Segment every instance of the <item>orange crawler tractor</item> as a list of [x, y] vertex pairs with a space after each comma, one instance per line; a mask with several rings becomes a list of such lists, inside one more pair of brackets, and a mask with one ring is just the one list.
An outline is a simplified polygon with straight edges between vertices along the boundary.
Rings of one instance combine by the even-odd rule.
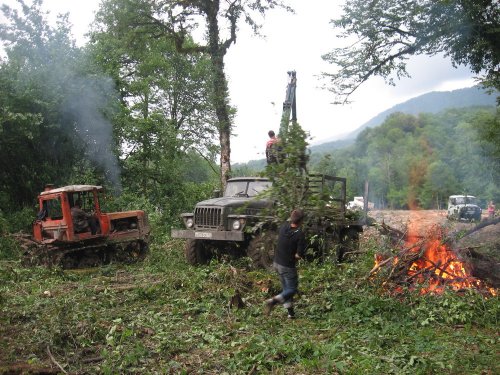
[[102, 186], [86, 185], [73, 185], [57, 188], [49, 186], [38, 196], [40, 210], [33, 225], [33, 238], [23, 237], [24, 264], [29, 265], [41, 264], [50, 266], [54, 265], [66, 268], [78, 268], [110, 263], [114, 261], [121, 262], [131, 262], [143, 259], [147, 251], [149, 234], [150, 230], [145, 212], [141, 210], [110, 213], [102, 213], [98, 197], [102, 191]]

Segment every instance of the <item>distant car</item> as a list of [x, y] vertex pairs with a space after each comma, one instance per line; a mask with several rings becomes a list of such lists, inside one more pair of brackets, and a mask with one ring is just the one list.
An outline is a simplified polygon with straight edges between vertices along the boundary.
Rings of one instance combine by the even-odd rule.
[[450, 195], [448, 202], [447, 217], [451, 220], [462, 220], [473, 221], [471, 220], [480, 221], [481, 219], [482, 210], [479, 206], [478, 200], [475, 196], [469, 195]]
[[[347, 209], [352, 210], [363, 210], [364, 208], [364, 198], [362, 197], [354, 197], [354, 199], [353, 201], [349, 201], [347, 205]], [[369, 210], [374, 208], [374, 203], [370, 202], [368, 202], [368, 208]]]

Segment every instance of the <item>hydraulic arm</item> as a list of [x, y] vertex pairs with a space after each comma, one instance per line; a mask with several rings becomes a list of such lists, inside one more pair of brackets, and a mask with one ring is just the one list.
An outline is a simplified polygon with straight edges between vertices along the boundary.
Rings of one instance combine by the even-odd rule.
[[297, 80], [295, 71], [289, 71], [288, 74], [289, 78], [289, 82], [287, 86], [285, 101], [283, 103], [283, 109], [280, 127], [279, 134], [279, 138], [283, 140], [286, 139], [288, 132], [288, 128], [290, 121], [297, 122], [296, 105], [296, 82]]

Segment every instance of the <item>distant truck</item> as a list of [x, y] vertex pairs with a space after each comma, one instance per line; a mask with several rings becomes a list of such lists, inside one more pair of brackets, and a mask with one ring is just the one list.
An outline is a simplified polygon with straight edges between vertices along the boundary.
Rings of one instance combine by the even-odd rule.
[[[349, 201], [347, 205], [347, 208], [351, 210], [363, 210], [364, 208], [364, 197], [360, 196], [362, 197], [354, 197], [353, 201]], [[368, 206], [367, 206], [369, 210], [374, 209], [374, 203], [370, 202], [368, 202]]]
[[475, 196], [469, 195], [451, 195], [448, 200], [448, 204], [447, 215], [448, 219], [453, 220], [480, 221], [481, 219], [482, 210], [479, 206], [478, 200]]

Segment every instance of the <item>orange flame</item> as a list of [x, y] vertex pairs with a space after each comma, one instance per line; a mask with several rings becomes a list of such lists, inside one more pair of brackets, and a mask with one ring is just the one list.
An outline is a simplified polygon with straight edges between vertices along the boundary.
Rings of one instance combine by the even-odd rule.
[[425, 253], [411, 265], [408, 271], [408, 276], [416, 276], [417, 282], [424, 282], [424, 276], [422, 271], [429, 270], [433, 270], [434, 275], [429, 278], [429, 287], [421, 289], [421, 293], [425, 293], [429, 292], [440, 293], [444, 291], [444, 285], [450, 286], [455, 290], [459, 290], [467, 288], [480, 287], [481, 281], [471, 276], [466, 267], [465, 263], [461, 262], [451, 250], [437, 239], [434, 239], [427, 243]]
[[[429, 232], [424, 234], [424, 226], [419, 225], [421, 222], [421, 211], [412, 211], [413, 216], [408, 225], [407, 241], [405, 245], [409, 248], [411, 253], [416, 253], [424, 250], [420, 257], [412, 263], [407, 272], [408, 276], [406, 280], [414, 285], [416, 284], [423, 285], [420, 290], [420, 294], [425, 294], [429, 293], [438, 294], [443, 293], [446, 287], [450, 287], [456, 291], [474, 288], [486, 291], [492, 296], [496, 296], [496, 290], [487, 286], [484, 282], [472, 276], [471, 270], [468, 265], [460, 260], [447, 244], [443, 243], [440, 239], [445, 237], [440, 229], [434, 228]], [[389, 261], [388, 258], [385, 262], [380, 255], [376, 255], [375, 260], [375, 265], [372, 271], [376, 270], [385, 263]], [[389, 260], [394, 267], [400, 261], [397, 256]], [[402, 292], [402, 287], [396, 287], [395, 293]], [[423, 237], [430, 239], [422, 241]]]
[[[473, 288], [482, 289], [487, 289], [492, 295], [496, 295], [495, 290], [486, 286], [482, 281], [472, 276], [471, 271], [466, 263], [461, 261], [448, 245], [444, 244], [439, 238], [443, 236], [439, 230], [434, 229], [431, 239], [427, 241], [423, 244], [425, 250], [422, 255], [413, 263], [408, 270], [409, 279], [413, 279], [417, 283], [421, 284], [428, 281], [428, 287], [423, 287], [420, 291], [421, 294], [432, 293], [439, 294], [444, 292], [446, 285], [456, 291]], [[416, 242], [416, 236], [409, 237], [407, 245], [410, 245]], [[432, 271], [431, 275], [428, 274]]]

